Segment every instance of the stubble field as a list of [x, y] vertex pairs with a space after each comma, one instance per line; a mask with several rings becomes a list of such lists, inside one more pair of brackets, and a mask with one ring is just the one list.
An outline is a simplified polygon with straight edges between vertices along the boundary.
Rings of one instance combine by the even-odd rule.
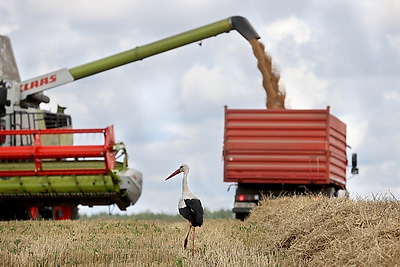
[[307, 197], [286, 197], [273, 200], [263, 200], [261, 205], [255, 209], [249, 218], [243, 222], [230, 219], [207, 219], [202, 227], [197, 229], [194, 255], [189, 242], [188, 249], [183, 250], [183, 240], [189, 224], [185, 221], [141, 220], [103, 220], [53, 221], [20, 221], [0, 222], [0, 266], [393, 266], [400, 265], [400, 205], [396, 200], [376, 200], [372, 201]]

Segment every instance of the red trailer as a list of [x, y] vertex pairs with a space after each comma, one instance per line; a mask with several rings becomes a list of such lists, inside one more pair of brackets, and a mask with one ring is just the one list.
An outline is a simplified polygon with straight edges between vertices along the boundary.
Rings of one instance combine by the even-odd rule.
[[233, 211], [237, 218], [244, 218], [257, 203], [262, 193], [275, 196], [284, 194], [303, 193], [322, 193], [333, 196], [337, 195], [338, 190], [346, 190], [347, 147], [346, 138], [346, 125], [336, 117], [330, 114], [330, 109], [318, 110], [264, 109], [260, 110], [248, 109], [229, 109], [225, 106], [225, 122], [223, 156], [224, 160], [224, 182], [234, 182], [238, 185], [235, 198], [235, 202]]

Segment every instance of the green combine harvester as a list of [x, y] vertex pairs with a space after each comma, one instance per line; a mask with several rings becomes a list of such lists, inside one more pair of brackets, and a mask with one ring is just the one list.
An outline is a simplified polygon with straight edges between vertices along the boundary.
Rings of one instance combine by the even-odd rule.
[[[154, 55], [233, 30], [237, 31], [248, 40], [260, 38], [246, 18], [235, 16], [214, 23], [98, 60], [69, 69], [66, 68], [27, 80], [21, 81], [9, 38], [5, 36], [0, 36], [0, 220], [23, 219], [78, 219], [78, 205], [110, 205], [115, 204], [122, 210], [136, 203], [142, 193], [142, 172], [128, 167], [128, 157], [124, 143], [116, 143], [112, 126], [98, 129], [72, 129], [72, 121], [70, 116], [64, 113], [64, 107], [53, 113], [40, 109], [40, 103], [49, 103], [50, 99], [44, 95], [43, 91], [123, 65], [140, 60]], [[88, 134], [91, 138], [80, 138]], [[80, 144], [85, 141], [91, 144]]]

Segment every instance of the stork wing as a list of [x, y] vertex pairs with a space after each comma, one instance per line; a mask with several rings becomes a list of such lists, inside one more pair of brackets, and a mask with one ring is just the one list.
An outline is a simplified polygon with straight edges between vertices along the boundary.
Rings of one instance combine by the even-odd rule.
[[203, 219], [204, 211], [200, 200], [198, 199], [184, 199], [185, 203], [187, 206], [192, 212], [193, 218], [192, 225], [195, 226], [201, 226], [203, 223]]

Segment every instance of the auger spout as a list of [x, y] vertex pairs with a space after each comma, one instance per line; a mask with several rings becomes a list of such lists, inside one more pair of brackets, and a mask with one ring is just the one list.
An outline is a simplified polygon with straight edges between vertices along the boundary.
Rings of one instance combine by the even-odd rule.
[[145, 45], [111, 56], [89, 63], [72, 68], [69, 70], [74, 79], [76, 80], [110, 69], [133, 62], [161, 53], [192, 43], [214, 36], [227, 32], [234, 29], [247, 39], [258, 39], [260, 38], [247, 19], [239, 16], [235, 16], [222, 20], [173, 36]]
[[243, 17], [239, 16], [234, 16], [229, 18], [232, 29], [234, 29], [240, 33], [246, 40], [259, 39], [261, 38], [258, 34], [247, 19]]
[[245, 17], [238, 16], [234, 16], [213, 23], [166, 38], [152, 43], [141, 46], [107, 57], [68, 69], [64, 69], [35, 78], [21, 83], [21, 101], [29, 95], [55, 87], [72, 81], [80, 79], [108, 70], [155, 55], [195, 42], [235, 30], [239, 32], [242, 36], [248, 40], [261, 38], [260, 37]]

